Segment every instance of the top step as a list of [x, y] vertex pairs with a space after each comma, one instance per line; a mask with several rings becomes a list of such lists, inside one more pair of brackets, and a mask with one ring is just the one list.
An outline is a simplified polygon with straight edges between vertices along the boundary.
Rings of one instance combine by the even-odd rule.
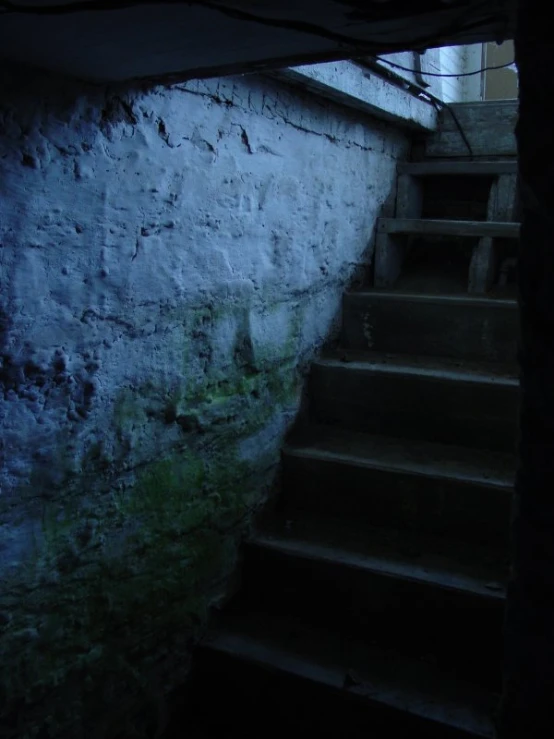
[[412, 162], [399, 163], [397, 170], [398, 174], [403, 174], [420, 177], [435, 176], [446, 176], [450, 175], [459, 176], [495, 176], [517, 174], [517, 162], [513, 161], [473, 161], [440, 160], [436, 161]]
[[[474, 157], [490, 158], [495, 157], [517, 157], [517, 146], [515, 133], [518, 111], [518, 100], [500, 100], [469, 103], [454, 103], [440, 111], [438, 130], [425, 138], [425, 158]], [[471, 149], [471, 153], [464, 140], [464, 135]], [[460, 129], [464, 132], [462, 136]]]

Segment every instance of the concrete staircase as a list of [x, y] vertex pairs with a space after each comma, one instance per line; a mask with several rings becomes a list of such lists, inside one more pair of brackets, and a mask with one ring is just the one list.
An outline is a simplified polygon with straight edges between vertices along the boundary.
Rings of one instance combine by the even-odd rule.
[[206, 735], [261, 736], [292, 729], [330, 736], [363, 736], [488, 737], [493, 736], [493, 716], [501, 686], [502, 628], [517, 423], [518, 384], [516, 372], [517, 310], [505, 262], [512, 260], [519, 227], [515, 217], [515, 166], [512, 160], [436, 159], [400, 165], [396, 217], [380, 220], [377, 227], [374, 288], [345, 294], [341, 343], [314, 364], [310, 380], [308, 421], [294, 432], [283, 451], [283, 485], [278, 504], [244, 548], [241, 587], [197, 652], [194, 685], [197, 718]]

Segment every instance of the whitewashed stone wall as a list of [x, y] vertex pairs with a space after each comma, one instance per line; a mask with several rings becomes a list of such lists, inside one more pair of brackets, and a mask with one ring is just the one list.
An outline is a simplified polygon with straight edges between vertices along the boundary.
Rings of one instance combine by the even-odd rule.
[[[0, 592], [0, 624], [3, 631], [2, 680], [8, 680], [5, 724], [9, 726], [20, 700], [32, 698], [24, 728], [30, 735], [49, 715], [52, 735], [85, 736], [90, 695], [111, 674], [114, 715], [96, 736], [108, 737], [129, 706], [120, 696], [139, 690], [112, 665], [132, 664], [154, 684], [170, 687], [183, 678], [191, 630], [204, 619], [207, 591], [233, 563], [234, 535], [271, 481], [284, 434], [299, 409], [304, 369], [329, 335], [338, 317], [342, 292], [362, 265], [370, 262], [374, 221], [393, 189], [396, 161], [407, 154], [408, 138], [394, 128], [261, 77], [194, 82], [169, 88], [94, 87], [3, 67], [0, 106], [0, 332], [1, 378], [0, 563], [5, 574]], [[72, 685], [58, 705], [52, 701], [60, 685]], [[89, 678], [93, 682], [86, 700], [81, 685]]]

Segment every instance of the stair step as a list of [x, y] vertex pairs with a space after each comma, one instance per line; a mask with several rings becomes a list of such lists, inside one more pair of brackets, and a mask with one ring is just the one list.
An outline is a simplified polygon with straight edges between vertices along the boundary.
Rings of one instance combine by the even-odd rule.
[[[392, 652], [299, 622], [295, 618], [278, 619], [263, 612], [251, 612], [212, 632], [197, 651], [196, 681], [200, 685], [204, 684], [204, 705], [198, 704], [204, 725], [240, 725], [244, 736], [254, 736], [253, 729], [260, 731], [260, 716], [270, 718], [272, 729], [294, 729], [324, 736], [346, 736], [353, 738], [423, 735], [428, 739], [462, 739], [472, 737], [491, 737], [493, 733], [492, 715], [496, 704], [496, 697], [424, 662], [408, 659]], [[245, 701], [256, 706], [256, 712], [244, 712]], [[256, 717], [249, 722], [248, 713]], [[218, 710], [213, 710], [215, 697]]]
[[[441, 158], [461, 157], [467, 159], [469, 152], [466, 141], [469, 143], [473, 157], [490, 159], [500, 157], [517, 157], [517, 145], [515, 131], [518, 115], [518, 100], [492, 100], [469, 103], [453, 103], [439, 113], [439, 122], [437, 130], [425, 137], [424, 148], [426, 157]], [[460, 127], [465, 133], [465, 139], [460, 134]]]
[[298, 512], [329, 516], [333, 519], [352, 520], [371, 525], [406, 529], [434, 535], [442, 535], [473, 543], [487, 543], [504, 551], [508, 550], [513, 482], [515, 475], [515, 455], [488, 452], [416, 440], [402, 440], [321, 426], [307, 428], [290, 439], [283, 451], [283, 490], [281, 503], [286, 515], [291, 516]]
[[[233, 607], [241, 612], [259, 609], [276, 614], [295, 614], [307, 623], [370, 639], [382, 647], [393, 648], [415, 658], [430, 657], [439, 665], [493, 689], [500, 689], [504, 600], [504, 583], [507, 578], [507, 564], [498, 561], [482, 562], [476, 558], [477, 550], [470, 552], [447, 541], [379, 529], [355, 530], [309, 519], [267, 530], [245, 544], [241, 591]], [[475, 664], [479, 664], [479, 674], [475, 675]]]
[[378, 233], [413, 235], [465, 237], [479, 238], [483, 237], [504, 238], [519, 238], [520, 224], [518, 223], [487, 221], [463, 221], [434, 219], [400, 218], [378, 218], [377, 229]]
[[313, 363], [310, 379], [310, 410], [312, 419], [316, 424], [335, 425], [352, 430], [401, 438], [409, 438], [500, 451], [513, 452], [517, 433], [518, 379], [505, 370], [487, 365], [464, 363], [443, 359], [403, 357], [377, 354], [358, 355], [348, 352], [347, 361], [336, 358], [321, 359]]
[[346, 348], [357, 350], [374, 350], [381, 352], [421, 356], [447, 357], [466, 360], [481, 360], [515, 365], [517, 350], [518, 324], [518, 309], [516, 300], [445, 295], [423, 295], [374, 290], [374, 291], [346, 293], [343, 300], [343, 326], [340, 343]]
[[314, 517], [307, 516], [286, 520], [276, 519], [246, 541], [247, 550], [263, 550], [278, 558], [304, 560], [316, 566], [329, 564], [354, 575], [376, 576], [416, 584], [422, 587], [456, 592], [463, 597], [477, 596], [484, 599], [504, 602], [505, 595], [503, 584], [508, 576], [508, 557], [501, 558], [486, 547], [478, 547], [473, 550], [445, 538], [433, 537], [417, 532], [409, 532], [378, 527], [342, 525]]
[[404, 174], [421, 177], [430, 176], [443, 176], [447, 175], [466, 176], [497, 176], [502, 175], [517, 174], [517, 161], [474, 161], [436, 160], [434, 161], [412, 162], [400, 163], [397, 168], [398, 174]]

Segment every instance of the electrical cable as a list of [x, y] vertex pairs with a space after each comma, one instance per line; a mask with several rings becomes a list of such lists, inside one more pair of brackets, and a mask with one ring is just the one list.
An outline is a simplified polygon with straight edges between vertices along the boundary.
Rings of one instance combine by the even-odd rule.
[[[449, 104], [443, 102], [443, 107], [448, 110], [461, 137], [465, 145], [468, 150], [470, 158], [474, 158], [474, 154], [471, 145], [463, 128], [457, 116], [454, 111], [453, 107]], [[433, 103], [437, 110], [437, 104]]]
[[422, 88], [422, 93], [427, 97], [428, 97], [431, 103], [437, 112], [440, 113], [442, 108], [448, 110], [461, 137], [469, 153], [469, 157], [474, 158], [474, 153], [468, 138], [451, 104], [444, 101], [434, 95], [427, 90]]
[[468, 151], [471, 158], [475, 158], [471, 145], [465, 132], [452, 106], [435, 95], [428, 88], [423, 88], [415, 82], [410, 81], [378, 63], [375, 57], [366, 57], [354, 60], [361, 66], [372, 69], [379, 75], [389, 77], [393, 79], [395, 83], [401, 87], [406, 87], [411, 90], [412, 94], [416, 93], [418, 97], [427, 99], [439, 114], [443, 109], [447, 109]]
[[[424, 93], [428, 96], [436, 110], [439, 111], [441, 107], [447, 109], [472, 159], [474, 155], [471, 145], [461, 124], [451, 105], [440, 100], [425, 90]], [[471, 76], [492, 70], [501, 69], [513, 66], [515, 61], [501, 65], [491, 66], [487, 66], [473, 72], [458, 74], [460, 75], [450, 74], [423, 72], [420, 74], [435, 77], [466, 77]], [[374, 60], [398, 69], [416, 74], [417, 70], [408, 68], [393, 62], [390, 62], [382, 57], [376, 56]]]
[[[494, 66], [487, 66], [475, 71], [457, 74], [443, 73], [436, 73], [423, 71], [420, 73], [424, 76], [447, 78], [467, 77], [477, 75], [487, 71], [502, 69], [514, 66], [515, 60], [511, 62]], [[390, 61], [382, 57], [376, 56], [375, 59], [380, 62], [391, 66], [398, 69], [415, 74], [419, 71], [418, 70], [409, 68]]]

